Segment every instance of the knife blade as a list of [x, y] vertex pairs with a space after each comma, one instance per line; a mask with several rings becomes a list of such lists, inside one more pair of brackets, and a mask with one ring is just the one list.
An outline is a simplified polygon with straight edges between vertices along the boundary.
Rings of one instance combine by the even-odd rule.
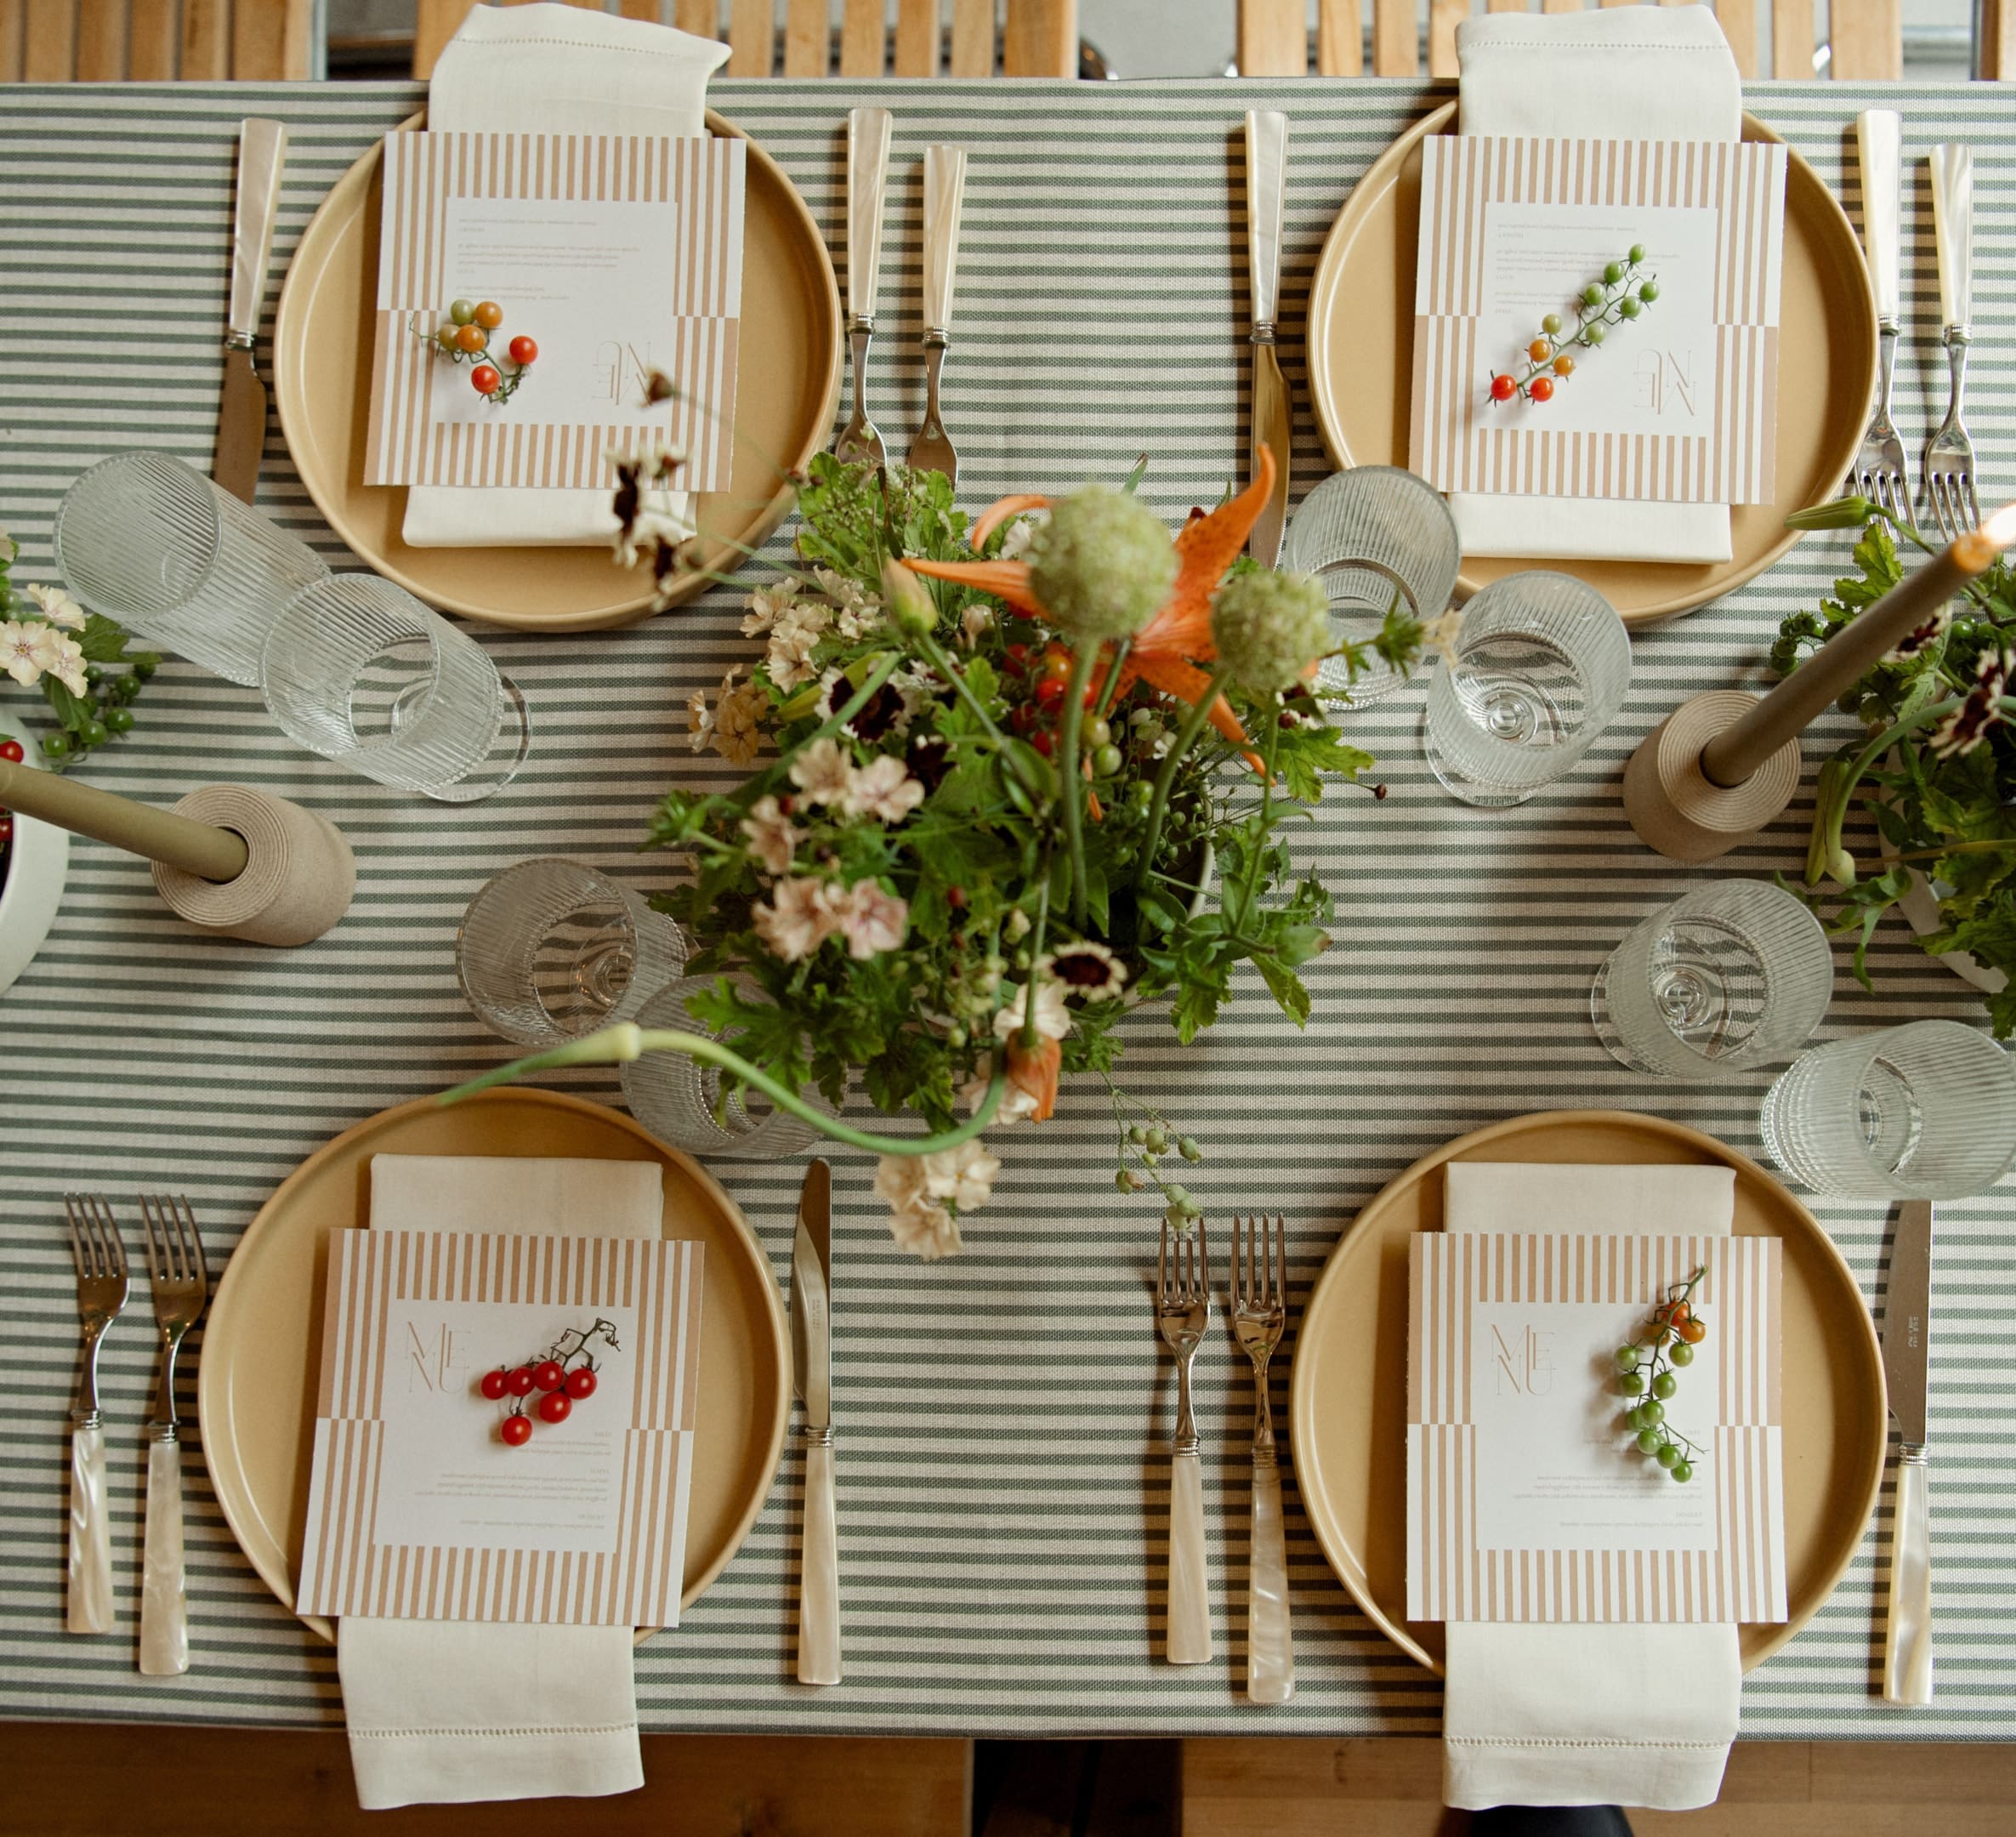
[[1252, 355], [1252, 443], [1255, 456], [1263, 446], [1271, 451], [1275, 468], [1273, 488], [1249, 537], [1249, 553], [1265, 567], [1275, 565], [1285, 527], [1291, 477], [1292, 410], [1275, 346], [1285, 196], [1287, 117], [1277, 111], [1252, 111], [1245, 117], [1250, 283], [1252, 322], [1249, 340]]
[[806, 1455], [798, 1655], [798, 1681], [810, 1684], [838, 1684], [842, 1675], [837, 1554], [837, 1510], [831, 1415], [831, 1171], [824, 1158], [811, 1160], [801, 1192], [793, 1248], [791, 1319], [794, 1391], [803, 1404]]
[[263, 452], [268, 406], [267, 390], [254, 366], [253, 348], [262, 314], [273, 230], [287, 139], [286, 125], [272, 119], [248, 118], [241, 122], [229, 304], [224, 339], [224, 364], [212, 475], [217, 484], [249, 504], [253, 499]]
[[1893, 1234], [1882, 1334], [1882, 1351], [1890, 1412], [1898, 1425], [1901, 1441], [1889, 1577], [1883, 1693], [1887, 1701], [1908, 1704], [1928, 1703], [1934, 1692], [1927, 1440], [1933, 1209], [1930, 1201], [1913, 1200], [1902, 1203]]

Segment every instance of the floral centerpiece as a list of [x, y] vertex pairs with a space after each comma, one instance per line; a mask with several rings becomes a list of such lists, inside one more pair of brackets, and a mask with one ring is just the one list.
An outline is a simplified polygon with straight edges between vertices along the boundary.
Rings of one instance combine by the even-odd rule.
[[[716, 978], [690, 1005], [693, 1032], [615, 1027], [501, 1069], [465, 1091], [532, 1069], [680, 1050], [882, 1159], [877, 1180], [899, 1242], [929, 1260], [958, 1248], [961, 1219], [988, 1197], [999, 1163], [980, 1140], [983, 1129], [1051, 1116], [1066, 1073], [1100, 1079], [1114, 1109], [1120, 1189], [1155, 1191], [1170, 1223], [1185, 1226], [1200, 1209], [1172, 1168], [1202, 1154], [1195, 1141], [1115, 1083], [1127, 1016], [1151, 1009], [1187, 1043], [1232, 998], [1235, 969], [1247, 964], [1298, 1026], [1310, 1009], [1299, 968], [1327, 946], [1332, 897], [1315, 876], [1297, 878], [1282, 831], [1336, 780], [1354, 781], [1371, 760], [1338, 737], [1312, 680], [1332, 640], [1325, 595], [1310, 580], [1256, 566], [1241, 553], [1273, 481], [1264, 451], [1251, 487], [1169, 532], [1126, 486], [1005, 498], [968, 523], [943, 475], [815, 461], [798, 490], [798, 566], [750, 593], [742, 626], [762, 654], [691, 702], [691, 741], [752, 771], [732, 793], [673, 788], [652, 815], [648, 844], [686, 857], [691, 878], [660, 900], [701, 946], [689, 969]], [[670, 580], [684, 564], [679, 530], [651, 506], [673, 461], [626, 469], [619, 549]], [[1343, 649], [1347, 677], [1377, 651], [1403, 670], [1417, 655], [1423, 628], [1396, 608], [1371, 647]], [[872, 1134], [808, 1100], [815, 1090], [838, 1111], [855, 1083], [879, 1112], [916, 1116], [924, 1134]]]
[[[2016, 1032], [2016, 733], [2009, 685], [2016, 666], [2016, 567], [2003, 555], [1939, 614], [1905, 638], [1840, 699], [1841, 709], [1859, 717], [1866, 731], [1820, 768], [1805, 879], [1810, 888], [1832, 881], [1834, 891], [1814, 896], [1837, 931], [1855, 934], [1854, 972], [1866, 987], [1866, 947], [1883, 914], [1911, 891], [1914, 873], [1926, 875], [1937, 898], [1939, 926], [1919, 941], [1934, 956], [1964, 951], [2009, 981], [1988, 1003], [1996, 1038]], [[1931, 555], [1945, 547], [1868, 499], [1854, 496], [1791, 518], [1796, 527], [1860, 527], [1854, 567], [1817, 611], [1800, 611], [1785, 619], [1771, 657], [1781, 675], [1901, 582], [1899, 540]], [[1874, 816], [1884, 852], [1868, 874], [1843, 845], [1843, 824], [1859, 793]]]

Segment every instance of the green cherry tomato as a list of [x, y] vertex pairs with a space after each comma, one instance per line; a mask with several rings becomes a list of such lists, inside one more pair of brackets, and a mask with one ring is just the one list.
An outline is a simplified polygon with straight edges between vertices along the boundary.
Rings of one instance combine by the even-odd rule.
[[109, 730], [102, 720], [88, 718], [77, 731], [77, 737], [79, 744], [87, 748], [94, 748], [105, 743], [109, 735]]
[[1111, 742], [1112, 736], [1110, 722], [1101, 719], [1090, 722], [1086, 730], [1087, 744], [1094, 748], [1105, 747]]
[[1592, 282], [1583, 289], [1582, 298], [1584, 304], [1592, 306], [1600, 305], [1604, 299], [1604, 288], [1599, 283]]
[[1661, 1466], [1670, 1469], [1678, 1464], [1681, 1459], [1680, 1451], [1675, 1444], [1669, 1442], [1661, 1443], [1655, 1451], [1655, 1458]]
[[1550, 337], [1557, 336], [1563, 329], [1563, 320], [1558, 313], [1549, 313], [1544, 316], [1542, 321], [1542, 330]]
[[1664, 1420], [1665, 1413], [1662, 1404], [1655, 1401], [1649, 1400], [1639, 1407], [1642, 1426], [1656, 1427]]
[[131, 702], [139, 694], [141, 685], [138, 678], [130, 674], [116, 679], [111, 686], [111, 693], [121, 702]]
[[71, 750], [71, 742], [68, 735], [59, 731], [46, 735], [42, 741], [42, 748], [45, 757], [53, 759], [60, 759], [68, 756]]
[[1624, 276], [1624, 264], [1613, 261], [1606, 264], [1604, 273], [1604, 282], [1610, 285], [1616, 285], [1622, 280]]
[[1644, 1391], [1645, 1383], [1642, 1374], [1636, 1370], [1621, 1374], [1619, 1380], [1620, 1390], [1624, 1396], [1637, 1397]]
[[159, 663], [159, 658], [152, 653], [141, 653], [132, 660], [131, 668], [133, 675], [143, 682], [151, 679], [156, 672]]
[[90, 663], [86, 666], [85, 677], [88, 684], [94, 685], [100, 684], [105, 680], [105, 672], [102, 667], [95, 663]]
[[1599, 322], [1591, 322], [1583, 328], [1582, 335], [1584, 341], [1590, 346], [1601, 345], [1606, 334], [1604, 327]]
[[1668, 1470], [1673, 1481], [1684, 1483], [1693, 1478], [1693, 1468], [1690, 1463], [1683, 1459], [1675, 1462]]
[[1627, 1427], [1634, 1431], [1649, 1426], [1643, 1416], [1643, 1404], [1634, 1406], [1625, 1413], [1625, 1422]]
[[1620, 1372], [1628, 1373], [1636, 1370], [1639, 1363], [1639, 1351], [1635, 1345], [1625, 1345], [1618, 1347], [1613, 1356], [1615, 1364]]
[[1095, 776], [1102, 777], [1111, 776], [1121, 770], [1125, 759], [1120, 748], [1109, 743], [1097, 747], [1093, 754], [1092, 763]]
[[1636, 1438], [1636, 1444], [1640, 1452], [1649, 1455], [1655, 1454], [1661, 1445], [1661, 1439], [1655, 1429], [1647, 1427], [1640, 1431]]
[[1678, 1390], [1677, 1380], [1671, 1373], [1661, 1373], [1652, 1380], [1651, 1390], [1654, 1396], [1661, 1400], [1670, 1399]]
[[475, 303], [466, 299], [458, 299], [452, 302], [449, 309], [449, 317], [453, 325], [459, 327], [474, 322], [476, 312]]
[[1638, 297], [1644, 304], [1651, 304], [1660, 297], [1660, 290], [1656, 282], [1649, 281], [1641, 285], [1638, 290]]
[[1684, 1341], [1678, 1341], [1667, 1349], [1667, 1356], [1671, 1363], [1677, 1367], [1684, 1368], [1692, 1363], [1695, 1355], [1695, 1347]]
[[434, 335], [434, 342], [441, 348], [451, 351], [456, 349], [459, 327], [451, 322], [441, 324]]
[[1631, 264], [1635, 265], [1640, 264], [1645, 259], [1646, 251], [1643, 244], [1633, 244], [1628, 252], [1627, 259]]
[[1633, 297], [1627, 295], [1619, 302], [1619, 313], [1624, 320], [1633, 320], [1638, 316], [1643, 310], [1641, 304]]
[[130, 731], [134, 725], [135, 717], [130, 709], [122, 706], [114, 706], [107, 710], [105, 716], [105, 724], [114, 733], [123, 734]]
[[1152, 786], [1145, 781], [1137, 780], [1130, 788], [1130, 798], [1137, 810], [1144, 815], [1152, 805], [1153, 794]]

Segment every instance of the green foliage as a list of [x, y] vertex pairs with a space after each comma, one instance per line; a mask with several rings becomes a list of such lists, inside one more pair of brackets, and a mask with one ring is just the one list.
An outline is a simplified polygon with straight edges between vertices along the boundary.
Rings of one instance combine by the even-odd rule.
[[[133, 725], [130, 710], [161, 660], [156, 652], [130, 650], [131, 637], [119, 623], [96, 612], [87, 613], [82, 628], [65, 634], [76, 641], [88, 673], [85, 692], [78, 694], [46, 670], [34, 685], [56, 718], [55, 737], [46, 737], [41, 765], [62, 771], [88, 752], [116, 738]], [[49, 623], [36, 602], [13, 585], [10, 572], [20, 550], [11, 538], [0, 532], [0, 619], [34, 625]]]

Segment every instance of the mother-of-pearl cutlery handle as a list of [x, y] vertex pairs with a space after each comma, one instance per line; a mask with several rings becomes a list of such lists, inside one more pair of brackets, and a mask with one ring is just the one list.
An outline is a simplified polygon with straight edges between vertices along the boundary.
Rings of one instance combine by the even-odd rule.
[[189, 1664], [186, 1612], [183, 1512], [179, 1441], [162, 1436], [150, 1443], [147, 1482], [140, 1621], [139, 1670], [149, 1676], [174, 1675], [186, 1672]]
[[1970, 329], [1972, 264], [1973, 177], [1972, 148], [1962, 144], [1942, 144], [1933, 148], [1930, 161], [1942, 327], [1967, 332]]
[[843, 1674], [838, 1593], [834, 1450], [830, 1440], [809, 1443], [806, 1453], [797, 1675], [801, 1682], [819, 1685], [838, 1684]]
[[848, 127], [847, 269], [847, 307], [850, 320], [872, 320], [875, 315], [887, 173], [894, 118], [888, 109], [860, 106], [850, 111]]
[[1878, 321], [1893, 328], [1898, 324], [1900, 305], [1901, 116], [1897, 111], [1879, 109], [1863, 111], [1855, 121], [1862, 197], [1863, 234]]
[[1200, 1455], [1195, 1449], [1175, 1454], [1172, 1459], [1167, 1646], [1167, 1661], [1177, 1665], [1209, 1662], [1212, 1647], [1206, 1568], [1203, 1499]]
[[71, 1633], [104, 1633], [114, 1629], [104, 1438], [101, 1423], [95, 1419], [73, 1424], [71, 1441], [66, 1626]]
[[1247, 1692], [1251, 1701], [1265, 1703], [1286, 1703], [1294, 1695], [1295, 1681], [1288, 1597], [1281, 1484], [1278, 1464], [1273, 1453], [1256, 1448], [1253, 1458], [1249, 1561]]
[[1890, 1567], [1883, 1696], [1886, 1701], [1909, 1705], [1928, 1704], [1934, 1695], [1928, 1465], [1925, 1449], [1907, 1447], [1898, 1467]]
[[923, 280], [923, 327], [928, 332], [949, 330], [955, 282], [967, 155], [962, 147], [933, 144], [925, 149], [923, 165], [923, 239], [924, 263]]
[[1287, 117], [1278, 111], [1252, 111], [1246, 117], [1245, 132], [1248, 212], [1249, 270], [1252, 321], [1258, 325], [1273, 325], [1277, 316], [1285, 198]]

